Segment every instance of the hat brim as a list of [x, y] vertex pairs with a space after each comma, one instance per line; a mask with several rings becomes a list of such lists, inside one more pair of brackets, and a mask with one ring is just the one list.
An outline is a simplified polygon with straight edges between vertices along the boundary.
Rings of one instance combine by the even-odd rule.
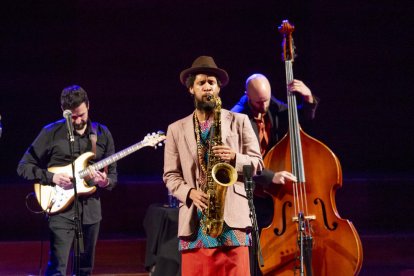
[[219, 79], [221, 83], [221, 87], [223, 87], [228, 84], [229, 80], [229, 77], [226, 71], [222, 69], [218, 68], [200, 67], [196, 68], [190, 68], [183, 70], [180, 74], [180, 80], [183, 85], [186, 85], [186, 81], [187, 77], [191, 74], [195, 75], [198, 74], [210, 74], [215, 76]]

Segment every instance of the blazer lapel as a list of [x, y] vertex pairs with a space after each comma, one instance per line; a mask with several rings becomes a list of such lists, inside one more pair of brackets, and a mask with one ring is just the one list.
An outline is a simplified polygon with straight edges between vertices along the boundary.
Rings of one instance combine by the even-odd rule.
[[221, 128], [222, 141], [225, 145], [226, 143], [228, 135], [229, 137], [229, 132], [231, 129], [231, 123], [233, 116], [229, 111], [222, 109], [221, 114], [221, 123], [222, 127]]
[[197, 143], [195, 137], [195, 133], [193, 119], [193, 114], [187, 116], [183, 122], [182, 127], [182, 129], [189, 153], [190, 153], [197, 167], [199, 166], [198, 161], [197, 147]]

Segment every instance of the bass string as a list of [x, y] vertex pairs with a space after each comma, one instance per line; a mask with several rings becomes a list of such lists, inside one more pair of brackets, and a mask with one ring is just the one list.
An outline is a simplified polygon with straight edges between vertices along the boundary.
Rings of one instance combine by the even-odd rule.
[[[290, 147], [292, 167], [292, 173], [297, 177], [298, 181], [293, 183], [294, 210], [295, 214], [299, 216], [299, 212], [303, 214], [306, 222], [308, 215], [307, 195], [306, 188], [306, 183], [304, 169], [302, 149], [300, 135], [300, 128], [299, 124], [296, 100], [295, 94], [289, 91], [287, 87], [287, 96], [289, 120], [289, 132], [291, 144]], [[285, 61], [286, 83], [287, 86], [293, 81], [293, 72], [292, 68], [294, 63], [290, 60]], [[310, 227], [306, 227], [307, 229]]]

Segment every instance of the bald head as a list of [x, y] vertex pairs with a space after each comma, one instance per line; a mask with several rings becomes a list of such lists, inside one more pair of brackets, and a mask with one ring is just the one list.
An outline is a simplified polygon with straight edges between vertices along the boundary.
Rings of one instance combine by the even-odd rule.
[[264, 75], [260, 74], [252, 74], [246, 81], [246, 94], [249, 100], [249, 103], [254, 113], [266, 113], [269, 107], [271, 95], [271, 89], [270, 84], [268, 80]]

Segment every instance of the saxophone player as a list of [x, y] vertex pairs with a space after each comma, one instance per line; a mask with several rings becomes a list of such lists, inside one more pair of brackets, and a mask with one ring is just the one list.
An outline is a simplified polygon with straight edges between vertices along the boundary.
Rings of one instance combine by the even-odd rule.
[[[247, 115], [230, 112], [221, 108], [220, 91], [228, 82], [229, 78], [225, 70], [218, 68], [212, 57], [206, 56], [200, 56], [194, 60], [191, 67], [182, 71], [180, 75], [180, 82], [186, 86], [189, 92], [193, 96], [195, 109], [193, 113], [169, 125], [167, 135], [164, 158], [164, 170], [163, 179], [170, 192], [180, 201], [178, 234], [179, 240], [179, 249], [182, 254], [182, 275], [250, 275], [248, 246], [251, 246], [251, 221], [249, 215], [249, 208], [242, 176], [243, 165], [253, 165], [254, 171], [263, 169], [263, 163], [258, 142]], [[232, 182], [222, 187], [212, 180], [212, 175], [216, 166], [224, 169], [230, 179], [234, 169], [236, 175]], [[222, 206], [223, 211], [220, 230], [213, 236], [206, 230], [210, 214], [216, 215]], [[212, 203], [215, 192], [210, 190], [210, 185], [224, 191], [223, 202]], [[231, 166], [223, 166], [223, 162]]]

